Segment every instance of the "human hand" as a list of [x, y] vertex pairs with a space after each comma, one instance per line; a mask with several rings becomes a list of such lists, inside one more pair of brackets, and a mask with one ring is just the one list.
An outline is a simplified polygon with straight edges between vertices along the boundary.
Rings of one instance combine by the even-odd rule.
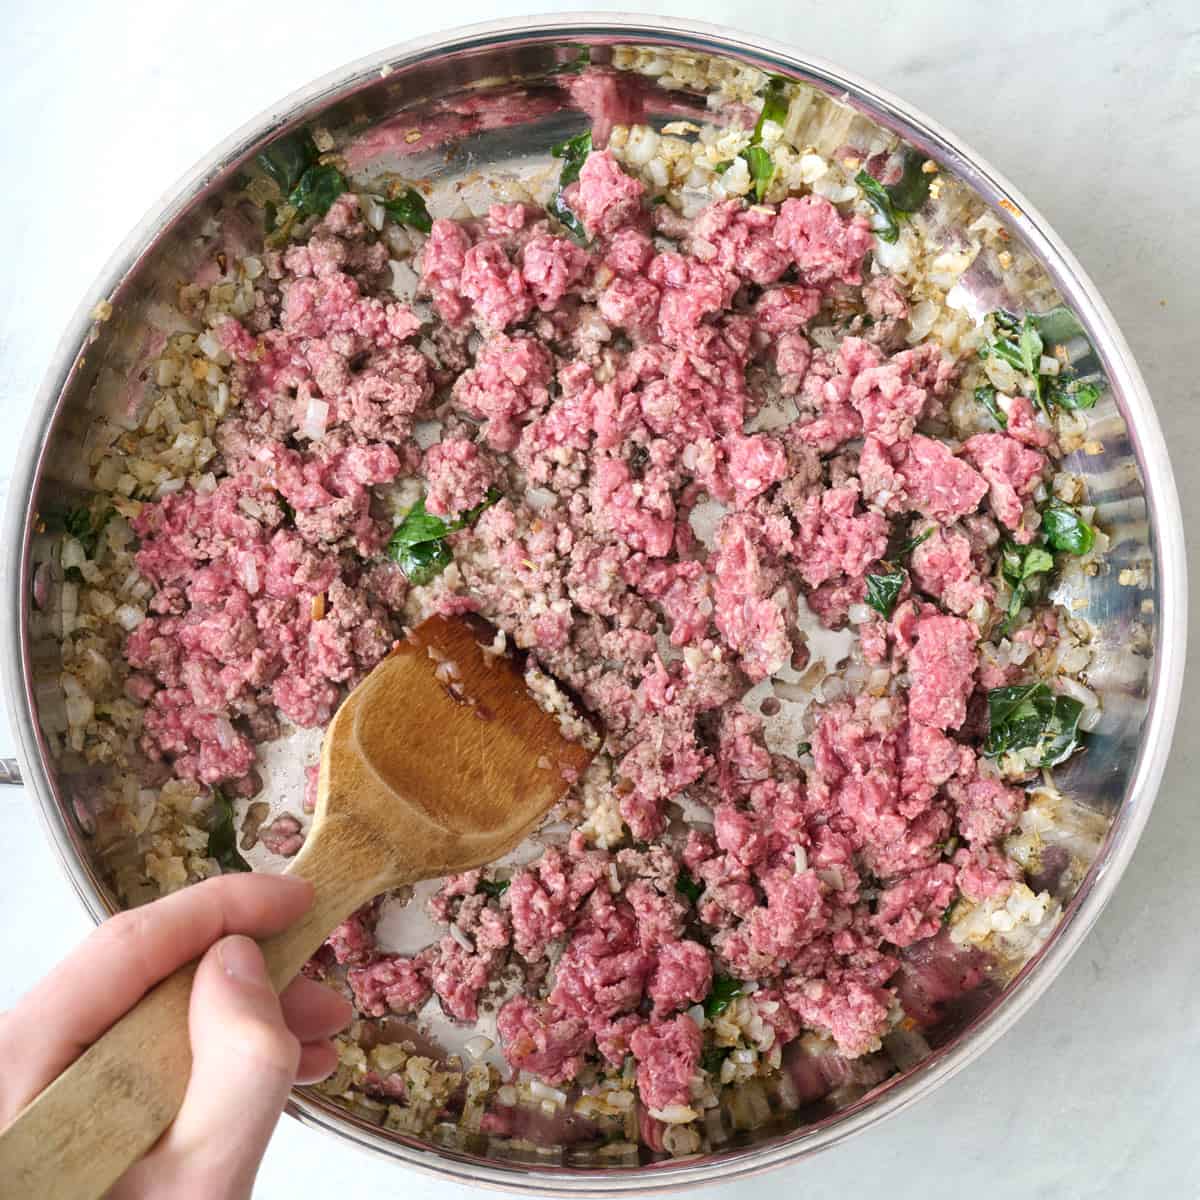
[[262, 956], [254, 940], [285, 930], [312, 905], [312, 885], [296, 878], [255, 873], [221, 876], [105, 921], [85, 942], [0, 1019], [0, 1129], [161, 979], [200, 956], [188, 1011], [193, 1067], [181, 1110], [155, 1146], [124, 1175], [109, 1195], [117, 1200], [203, 1196], [207, 1200], [242, 1200], [250, 1195], [258, 1165], [293, 1084], [315, 1082], [331, 1073], [338, 1059], [328, 1037], [345, 1027], [353, 1014], [348, 1002], [323, 985], [299, 976], [277, 997], [269, 981]]

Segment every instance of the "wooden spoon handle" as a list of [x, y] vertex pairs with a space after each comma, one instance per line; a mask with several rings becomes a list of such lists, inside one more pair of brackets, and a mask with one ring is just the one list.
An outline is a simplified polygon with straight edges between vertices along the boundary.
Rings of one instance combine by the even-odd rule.
[[162, 981], [20, 1112], [0, 1136], [0, 1194], [60, 1200], [92, 1200], [103, 1196], [124, 1171], [150, 1148], [175, 1117], [184, 1096], [192, 1063], [187, 1024], [191, 986], [196, 966], [193, 962]]
[[336, 926], [357, 909], [388, 888], [398, 886], [400, 882], [391, 871], [368, 878], [363, 878], [361, 862], [355, 870], [348, 869], [339, 851], [338, 841], [327, 832], [330, 827], [337, 828], [337, 822], [332, 819], [311, 837], [285, 873], [308, 879], [314, 886], [314, 901], [307, 913], [286, 930], [260, 942], [269, 975], [277, 991], [281, 991], [299, 972]]
[[[196, 963], [190, 963], [162, 981], [19, 1113], [0, 1135], [0, 1194], [51, 1200], [99, 1200], [132, 1164], [149, 1150], [174, 1119], [183, 1100], [191, 1068], [187, 1012]], [[317, 893], [311, 910], [290, 929], [261, 943], [272, 983], [279, 991], [290, 982], [336, 924], [388, 885], [388, 881], [356, 879], [339, 869], [335, 854], [321, 854], [318, 836], [293, 863], [289, 873], [312, 879]]]

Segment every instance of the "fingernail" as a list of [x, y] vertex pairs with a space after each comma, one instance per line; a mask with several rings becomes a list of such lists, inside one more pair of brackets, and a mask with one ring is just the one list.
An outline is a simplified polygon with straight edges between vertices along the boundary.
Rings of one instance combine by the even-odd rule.
[[218, 960], [225, 974], [243, 983], [262, 984], [266, 982], [266, 973], [262, 953], [254, 941], [244, 936], [236, 935], [225, 938], [218, 946]]

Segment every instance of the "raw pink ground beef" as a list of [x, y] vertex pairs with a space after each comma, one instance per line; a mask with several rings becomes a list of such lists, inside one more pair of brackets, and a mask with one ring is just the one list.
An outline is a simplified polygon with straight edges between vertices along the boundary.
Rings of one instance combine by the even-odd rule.
[[366, 1015], [378, 1017], [391, 1013], [404, 1014], [414, 1012], [422, 1006], [431, 994], [431, 987], [423, 965], [410, 958], [390, 954], [364, 966], [352, 967], [347, 971], [347, 980], [353, 993], [356, 1007]]
[[[502, 203], [474, 221], [435, 220], [417, 261], [433, 324], [388, 295], [387, 251], [346, 193], [302, 243], [271, 253], [256, 309], [217, 330], [234, 363], [236, 405], [220, 427], [215, 489], [187, 489], [146, 504], [136, 522], [139, 570], [156, 588], [148, 617], [127, 639], [131, 695], [145, 705], [142, 750], [177, 775], [248, 796], [258, 789], [254, 746], [290, 723], [323, 726], [349, 689], [384, 656], [411, 616], [409, 582], [383, 552], [393, 527], [384, 491], [415, 477], [430, 514], [450, 521], [492, 500], [475, 522], [447, 539], [456, 565], [421, 595], [425, 609], [482, 613], [598, 716], [607, 732], [601, 793], [626, 826], [624, 841], [604, 851], [577, 832], [497, 882], [478, 870], [445, 880], [427, 906], [440, 937], [414, 955], [387, 954], [375, 942], [373, 905], [334, 930], [314, 971], [342, 969], [363, 1016], [410, 1015], [430, 1001], [463, 1025], [493, 1009], [508, 1066], [564, 1087], [597, 1064], [635, 1060], [643, 1138], [661, 1148], [664, 1126], [648, 1111], [689, 1102], [709, 1034], [692, 1019], [720, 976], [760, 985], [745, 1002], [788, 1051], [784, 1067], [811, 1098], [879, 1069], [870, 1058], [902, 1000], [925, 1014], [979, 981], [973, 965], [950, 982], [946, 957], [922, 958], [954, 899], [1003, 897], [1021, 874], [1000, 848], [1020, 817], [1025, 794], [997, 779], [977, 751], [979, 688], [1023, 677], [980, 651], [977, 619], [995, 600], [995, 552], [1004, 531], [1020, 541], [1055, 447], [1027, 401], [1013, 401], [1007, 432], [944, 441], [947, 401], [961, 368], [932, 343], [904, 348], [910, 301], [899, 282], [871, 267], [869, 223], [812, 194], [771, 206], [718, 201], [691, 220], [647, 203], [642, 184], [599, 149], [564, 194], [591, 239], [581, 247], [532, 206]], [[760, 717], [741, 703], [750, 686], [809, 660], [800, 602], [830, 628], [856, 620], [860, 656], [884, 685], [814, 706], [809, 766], [769, 749]], [[894, 612], [861, 619], [868, 576], [917, 533]], [[268, 850], [294, 855], [303, 841], [301, 822], [285, 814], [259, 833]], [[758, 428], [764, 387], [788, 397], [795, 414]], [[712, 821], [681, 835], [675, 803], [686, 794]], [[721, 506], [712, 539], [698, 537], [693, 514], [712, 501]], [[831, 1038], [837, 1052], [802, 1054], [797, 1039], [810, 1030]], [[493, 1107], [484, 1128], [512, 1133], [518, 1120]], [[316, 768], [307, 769], [304, 809], [315, 804]], [[399, 1096], [404, 1081], [378, 1080], [379, 1094]], [[566, 801], [570, 819], [583, 816], [578, 793]]]

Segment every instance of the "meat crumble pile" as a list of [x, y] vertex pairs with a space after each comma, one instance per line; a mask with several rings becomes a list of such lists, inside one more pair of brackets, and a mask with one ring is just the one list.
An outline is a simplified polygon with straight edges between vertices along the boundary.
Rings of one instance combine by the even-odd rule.
[[[1031, 682], [1028, 668], [997, 654], [1002, 548], [1033, 546], [1052, 469], [1053, 430], [1024, 395], [1012, 397], [1003, 426], [956, 441], [947, 413], [964, 368], [933, 341], [908, 346], [906, 289], [872, 261], [872, 224], [813, 193], [766, 205], [719, 199], [690, 220], [650, 199], [608, 150], [592, 150], [561, 196], [585, 235], [575, 240], [539, 207], [498, 203], [480, 220], [434, 220], [421, 252], [418, 300], [394, 296], [388, 251], [354, 192], [343, 192], [302, 241], [265, 252], [253, 310], [214, 327], [231, 364], [234, 405], [217, 429], [218, 468], [208, 488], [189, 486], [144, 506], [135, 521], [138, 571], [155, 587], [148, 617], [128, 635], [129, 694], [145, 705], [142, 751], [180, 778], [242, 798], [259, 792], [255, 747], [291, 725], [319, 728], [408, 625], [431, 613], [481, 613], [602, 720], [605, 748], [561, 810], [575, 832], [516, 869], [477, 871], [446, 880], [428, 905], [445, 935], [415, 955], [389, 954], [375, 943], [376, 904], [341, 925], [308, 969], [345, 979], [364, 1018], [410, 1017], [431, 1002], [468, 1025], [491, 1010], [508, 1066], [554, 1089], [635, 1066], [644, 1143], [661, 1149], [661, 1127], [694, 1121], [734, 1046], [718, 1022], [734, 1000], [763, 1057], [815, 1032], [841, 1061], [869, 1054], [906, 1016], [897, 991], [902, 950], [938, 935], [954, 903], [1003, 899], [1023, 877], [1001, 846], [1026, 807], [1021, 783], [984, 753], [989, 692]], [[808, 716], [809, 740], [785, 754], [768, 749], [763, 719], [779, 702], [742, 703], [755, 684], [806, 670], [812, 626], [851, 630], [858, 685], [822, 691]], [[388, 548], [415, 496], [446, 530], [431, 568], [406, 568]], [[301, 823], [283, 816], [259, 835], [272, 852], [293, 855], [304, 841]], [[1056, 638], [1056, 615], [1043, 608], [1010, 635], [1032, 649]], [[402, 1101], [413, 1084], [401, 1072], [369, 1074], [363, 1090]], [[487, 1101], [480, 1128], [514, 1133], [513, 1107]]]

